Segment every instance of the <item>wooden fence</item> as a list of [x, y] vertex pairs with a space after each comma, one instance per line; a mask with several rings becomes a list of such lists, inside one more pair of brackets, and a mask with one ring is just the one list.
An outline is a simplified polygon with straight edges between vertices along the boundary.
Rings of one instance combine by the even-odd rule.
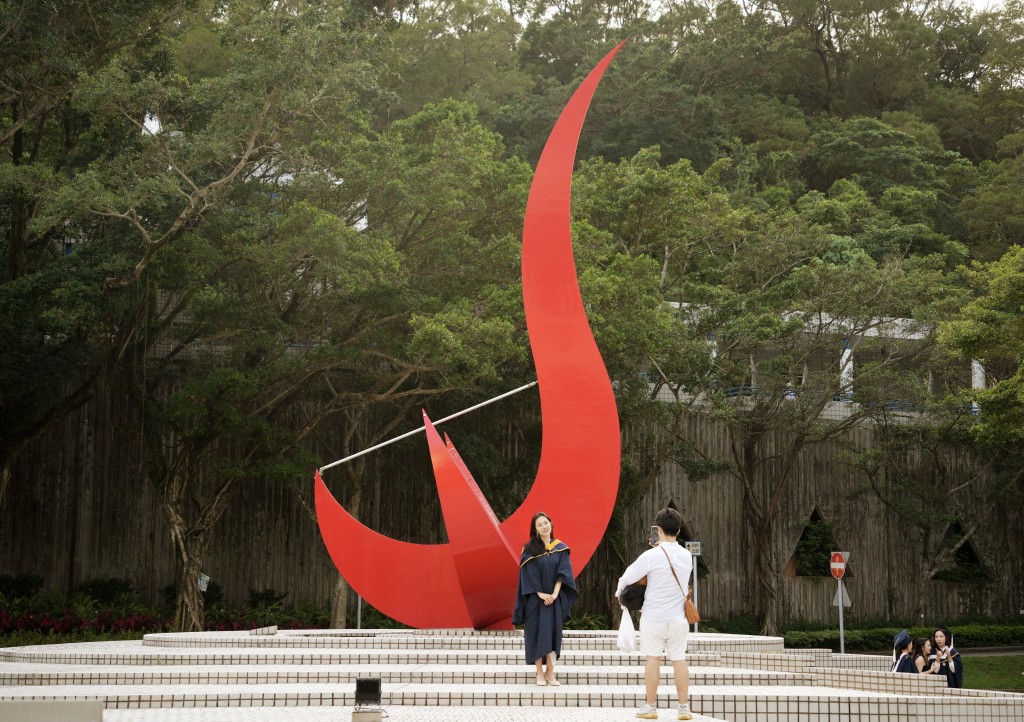
[[[7, 503], [0, 513], [0, 574], [27, 572], [42, 575], [48, 588], [70, 590], [84, 580], [115, 577], [130, 579], [145, 601], [153, 604], [175, 576], [168, 531], [162, 515], [160, 491], [148, 474], [141, 418], [126, 399], [111, 391], [100, 396], [23, 453], [16, 467]], [[837, 526], [837, 542], [851, 554], [847, 588], [853, 603], [850, 619], [886, 619], [900, 625], [913, 625], [915, 586], [921, 567], [917, 531], [901, 527], [874, 496], [857, 494], [865, 480], [843, 460], [837, 443], [824, 443], [806, 448], [782, 503], [774, 543], [781, 620], [834, 620], [835, 580], [782, 574], [813, 511]], [[251, 479], [241, 484], [216, 533], [203, 570], [222, 587], [228, 604], [242, 605], [249, 589], [288, 592], [286, 603], [310, 600], [326, 606], [336, 577], [316, 527], [296, 495], [312, 493], [312, 469], [307, 477], [286, 482]], [[694, 482], [677, 465], [669, 464], [644, 496], [622, 515], [626, 562], [641, 551], [656, 510], [671, 503], [680, 510], [689, 538], [702, 540], [708, 576], [700, 580], [701, 611], [709, 622], [752, 613], [755, 589], [752, 538], [744, 517], [741, 485], [725, 473]], [[989, 576], [985, 584], [927, 583], [925, 623], [976, 614], [1008, 617], [1024, 610], [1024, 509], [1018, 501], [987, 508], [969, 500], [956, 510], [965, 518], [984, 521], [972, 543]], [[535, 398], [457, 419], [444, 427], [462, 451], [499, 516], [507, 515], [527, 493], [540, 448]], [[368, 460], [359, 517], [378, 531], [410, 542], [435, 543], [444, 540], [442, 519], [424, 440], [416, 437], [374, 455]], [[611, 593], [624, 563], [605, 542], [580, 577], [580, 613], [611, 611]], [[684, 435], [711, 456], [728, 459], [729, 431], [701, 413], [688, 417]], [[489, 452], [499, 456], [479, 472], [460, 440], [483, 430], [492, 437], [475, 455], [484, 460]], [[339, 454], [329, 446], [341, 429], [324, 428], [317, 453], [325, 464]], [[342, 473], [327, 472], [326, 480], [341, 501], [347, 496]], [[950, 449], [952, 468], [966, 468], [970, 459], [959, 450]], [[870, 427], [852, 431], [861, 445], [873, 444]]]

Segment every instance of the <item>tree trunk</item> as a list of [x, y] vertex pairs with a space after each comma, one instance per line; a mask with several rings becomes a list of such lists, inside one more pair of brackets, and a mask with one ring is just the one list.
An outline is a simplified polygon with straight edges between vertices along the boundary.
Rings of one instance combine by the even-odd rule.
[[[19, 183], [11, 196], [12, 206], [10, 217], [10, 230], [6, 264], [6, 279], [16, 279], [26, 274], [28, 265], [26, 251], [28, 235], [27, 199]], [[22, 163], [22, 156], [24, 152], [24, 131], [19, 128], [14, 134], [12, 139], [11, 154], [12, 164], [19, 167]], [[21, 101], [16, 101], [11, 106], [12, 120], [15, 124], [20, 119]]]
[[776, 585], [777, 571], [773, 545], [777, 505], [774, 498], [785, 488], [785, 484], [773, 484], [761, 462], [760, 443], [764, 436], [763, 429], [747, 429], [741, 445], [734, 448], [734, 456], [738, 461], [740, 476], [744, 485], [743, 504], [745, 521], [752, 533], [753, 553], [753, 601], [756, 616], [761, 626], [761, 634], [778, 636], [777, 590]]
[[4, 509], [8, 490], [12, 476], [12, 461], [11, 456], [5, 456], [0, 466], [0, 509]]
[[[330, 628], [342, 629], [346, 627], [347, 602], [348, 598], [349, 586], [339, 572], [332, 595], [330, 619]], [[364, 468], [363, 460], [359, 459], [360, 464], [352, 465], [346, 470], [355, 487], [354, 493], [350, 496], [347, 508], [352, 516], [358, 520], [361, 501], [361, 474]], [[346, 454], [351, 453], [346, 445], [344, 449]]]
[[915, 592], [914, 619], [918, 624], [923, 624], [924, 618], [924, 602], [927, 584], [931, 577], [932, 569], [930, 547], [930, 528], [925, 528], [919, 529], [921, 536], [921, 569], [918, 576]]
[[203, 559], [189, 556], [184, 562], [179, 564], [177, 581], [178, 585], [174, 624], [175, 630], [183, 632], [202, 631], [205, 626], [205, 601], [202, 593], [199, 589], [198, 581]]
[[755, 553], [755, 573], [757, 586], [756, 603], [757, 615], [761, 625], [760, 634], [778, 636], [777, 592], [776, 585], [776, 567], [772, 544], [774, 525], [770, 517], [759, 522], [755, 527], [754, 535]]
[[175, 608], [174, 629], [181, 632], [202, 631], [205, 623], [204, 599], [198, 587], [198, 580], [209, 539], [209, 533], [203, 533], [187, 522], [183, 506], [184, 475], [188, 473], [181, 469], [168, 472], [163, 482], [164, 487], [163, 512], [170, 531], [172, 547], [175, 556], [177, 593]]
[[346, 619], [348, 592], [348, 585], [340, 573], [337, 576], [331, 599], [331, 606], [329, 627], [333, 629], [345, 629], [347, 625]]
[[185, 632], [202, 631], [205, 626], [205, 600], [198, 586], [202, 565], [209, 539], [207, 534], [202, 541], [186, 527], [180, 514], [175, 514], [174, 519], [168, 518], [171, 528], [172, 542], [177, 563], [177, 593], [174, 626], [176, 631]]

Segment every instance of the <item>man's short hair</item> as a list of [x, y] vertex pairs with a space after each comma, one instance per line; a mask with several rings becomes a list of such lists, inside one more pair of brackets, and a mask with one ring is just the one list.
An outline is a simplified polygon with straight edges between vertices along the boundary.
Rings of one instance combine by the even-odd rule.
[[678, 535], [682, 525], [681, 515], [675, 509], [669, 508], [664, 508], [657, 513], [655, 523], [668, 536], [674, 537]]

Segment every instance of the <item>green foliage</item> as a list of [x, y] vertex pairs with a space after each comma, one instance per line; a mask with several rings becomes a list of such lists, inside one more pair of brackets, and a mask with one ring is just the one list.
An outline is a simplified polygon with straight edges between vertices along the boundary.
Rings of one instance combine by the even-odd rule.
[[[207, 608], [214, 608], [223, 607], [224, 594], [220, 584], [212, 580], [207, 583], [207, 587], [206, 591], [202, 592], [202, 597]], [[178, 593], [177, 584], [169, 584], [160, 589], [160, 597], [164, 611], [173, 613], [174, 608]]]
[[94, 579], [81, 582], [76, 590], [78, 594], [86, 595], [101, 604], [107, 605], [111, 604], [120, 597], [131, 596], [135, 593], [134, 587], [128, 579], [118, 578], [110, 578], [108, 579]]
[[707, 632], [714, 632], [726, 634], [758, 634], [761, 626], [755, 617], [748, 615], [737, 615], [724, 619], [710, 619], [701, 621], [701, 630]]
[[[932, 578], [941, 581], [984, 585], [989, 581], [989, 575], [968, 540], [966, 543], [960, 544], [954, 553], [950, 566], [937, 572]], [[964, 530], [958, 521], [954, 521], [947, 530], [942, 545], [952, 549], [964, 538]]]
[[399, 118], [414, 114], [426, 104], [452, 98], [472, 103], [486, 116], [493, 116], [503, 103], [514, 103], [523, 99], [531, 85], [529, 77], [519, 65], [515, 54], [516, 36], [521, 30], [507, 7], [485, 0], [459, 0], [452, 3], [415, 5], [408, 21], [401, 23], [393, 35], [392, 74], [387, 81], [395, 97], [388, 107], [390, 117]]
[[[362, 607], [360, 628], [367, 629], [406, 629], [410, 628], [388, 617], [371, 606], [364, 603]], [[347, 616], [346, 623], [347, 627], [352, 628], [356, 628], [359, 620], [357, 610], [351, 610]]]
[[[993, 625], [965, 624], [949, 627], [954, 635], [954, 644], [958, 649], [994, 646], [1013, 646], [1024, 644], [1024, 625]], [[900, 627], [884, 627], [869, 629], [845, 629], [845, 646], [848, 651], [891, 651], [893, 640]], [[795, 649], [810, 648], [828, 648], [838, 652], [839, 644], [839, 629], [826, 629], [811, 631], [791, 631], [784, 634], [786, 647]], [[913, 638], [930, 637], [934, 631], [935, 627], [915, 627], [907, 629]]]
[[261, 607], [280, 607], [287, 596], [288, 592], [280, 593], [273, 589], [268, 588], [261, 590], [249, 589], [247, 605], [252, 608]]
[[[433, 407], [479, 400], [532, 378], [520, 301], [518, 243], [532, 163], [573, 86], [622, 37], [629, 37], [590, 109], [575, 174], [573, 231], [581, 287], [596, 339], [613, 379], [627, 440], [622, 505], [642, 494], [667, 461], [679, 463], [694, 483], [729, 473], [759, 489], [760, 440], [781, 429], [810, 444], [831, 432], [819, 420], [833, 398], [850, 398], [834, 352], [843, 337], [859, 338], [856, 395], [863, 417], [881, 418], [891, 404], [914, 404], [942, 419], [975, 400], [983, 412], [969, 429], [975, 444], [999, 451], [1006, 486], [1024, 427], [1020, 337], [1021, 193], [1022, 3], [1014, 1], [982, 14], [961, 6], [791, 4], [778, 14], [723, 2], [670, 4], [504, 4], [486, 0], [390, 5], [397, 17], [365, 3], [184, 3], [150, 0], [93, 7], [21, 3], [0, 9], [1, 77], [9, 100], [0, 112], [0, 504], [22, 450], [90, 398], [102, 381], [128, 395], [145, 421], [150, 476], [166, 495], [168, 519], [183, 542], [181, 578], [193, 579], [231, 493], [254, 478], [300, 479], [314, 463], [318, 425], [343, 416], [353, 450], [380, 440], [429, 398]], [[946, 348], [989, 367], [992, 388], [933, 404], [921, 379], [937, 367], [930, 328], [941, 319]], [[681, 433], [681, 419], [697, 402], [748, 442], [748, 458], [710, 458]], [[505, 460], [483, 436], [465, 444], [498, 508], [518, 501], [497, 479], [529, 477], [528, 459]], [[914, 318], [919, 342], [883, 349], [869, 339], [878, 318]], [[1001, 260], [950, 276], [949, 270], [972, 259]], [[360, 491], [361, 470], [346, 477], [343, 497]], [[892, 504], [904, 512], [919, 494], [907, 492]], [[143, 130], [149, 114], [159, 117], [160, 132]], [[750, 510], [776, 508], [773, 499], [759, 499]], [[957, 317], [963, 294], [974, 297]]]
[[[963, 280], [969, 286], [973, 297], [962, 309], [959, 315], [943, 323], [939, 340], [962, 357], [977, 359], [993, 372], [994, 377], [987, 388], [971, 393], [983, 412], [973, 431], [978, 440], [991, 446], [1020, 443], [1024, 438], [1024, 365], [1024, 269], [1024, 247], [1014, 245], [999, 260], [962, 269]], [[997, 372], [1010, 361], [1008, 371], [1001, 375]]]
[[609, 614], [604, 614], [584, 613], [575, 615], [565, 623], [565, 629], [582, 630], [606, 630], [611, 628]]
[[831, 575], [830, 564], [831, 553], [838, 549], [834, 525], [824, 520], [816, 520], [808, 523], [805, 527], [797, 543], [794, 555], [794, 559], [797, 576], [825, 577]]
[[141, 632], [128, 630], [115, 632], [96, 632], [92, 630], [84, 630], [71, 633], [55, 633], [51, 631], [44, 631], [32, 630], [30, 631], [18, 631], [0, 635], [0, 648], [35, 645], [54, 644], [67, 644], [85, 642], [120, 641], [141, 640], [146, 632]]
[[12, 601], [29, 598], [39, 593], [42, 588], [44, 581], [42, 577], [34, 574], [22, 572], [14, 575], [5, 574], [0, 576], [0, 596]]

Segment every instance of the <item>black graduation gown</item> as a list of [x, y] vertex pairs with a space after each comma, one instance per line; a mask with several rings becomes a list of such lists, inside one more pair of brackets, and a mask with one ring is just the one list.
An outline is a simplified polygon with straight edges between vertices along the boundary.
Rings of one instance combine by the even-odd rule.
[[[532, 558], [524, 551], [521, 557], [517, 597], [512, 622], [524, 625], [525, 651], [526, 664], [532, 664], [554, 651], [556, 658], [560, 656], [563, 625], [571, 616], [571, 609], [578, 596], [567, 545], [554, 539], [547, 552]], [[553, 604], [546, 606], [536, 593], [552, 593], [557, 580], [562, 582], [559, 594]]]
[[919, 673], [914, 660], [911, 654], [903, 654], [895, 664], [893, 669], [890, 671], [905, 673]]
[[[949, 647], [944, 652], [937, 655], [940, 662], [938, 673], [946, 677], [947, 686], [951, 688], [963, 688], [963, 679], [962, 658], [959, 653], [955, 648]], [[953, 671], [949, 670], [952, 662]]]

